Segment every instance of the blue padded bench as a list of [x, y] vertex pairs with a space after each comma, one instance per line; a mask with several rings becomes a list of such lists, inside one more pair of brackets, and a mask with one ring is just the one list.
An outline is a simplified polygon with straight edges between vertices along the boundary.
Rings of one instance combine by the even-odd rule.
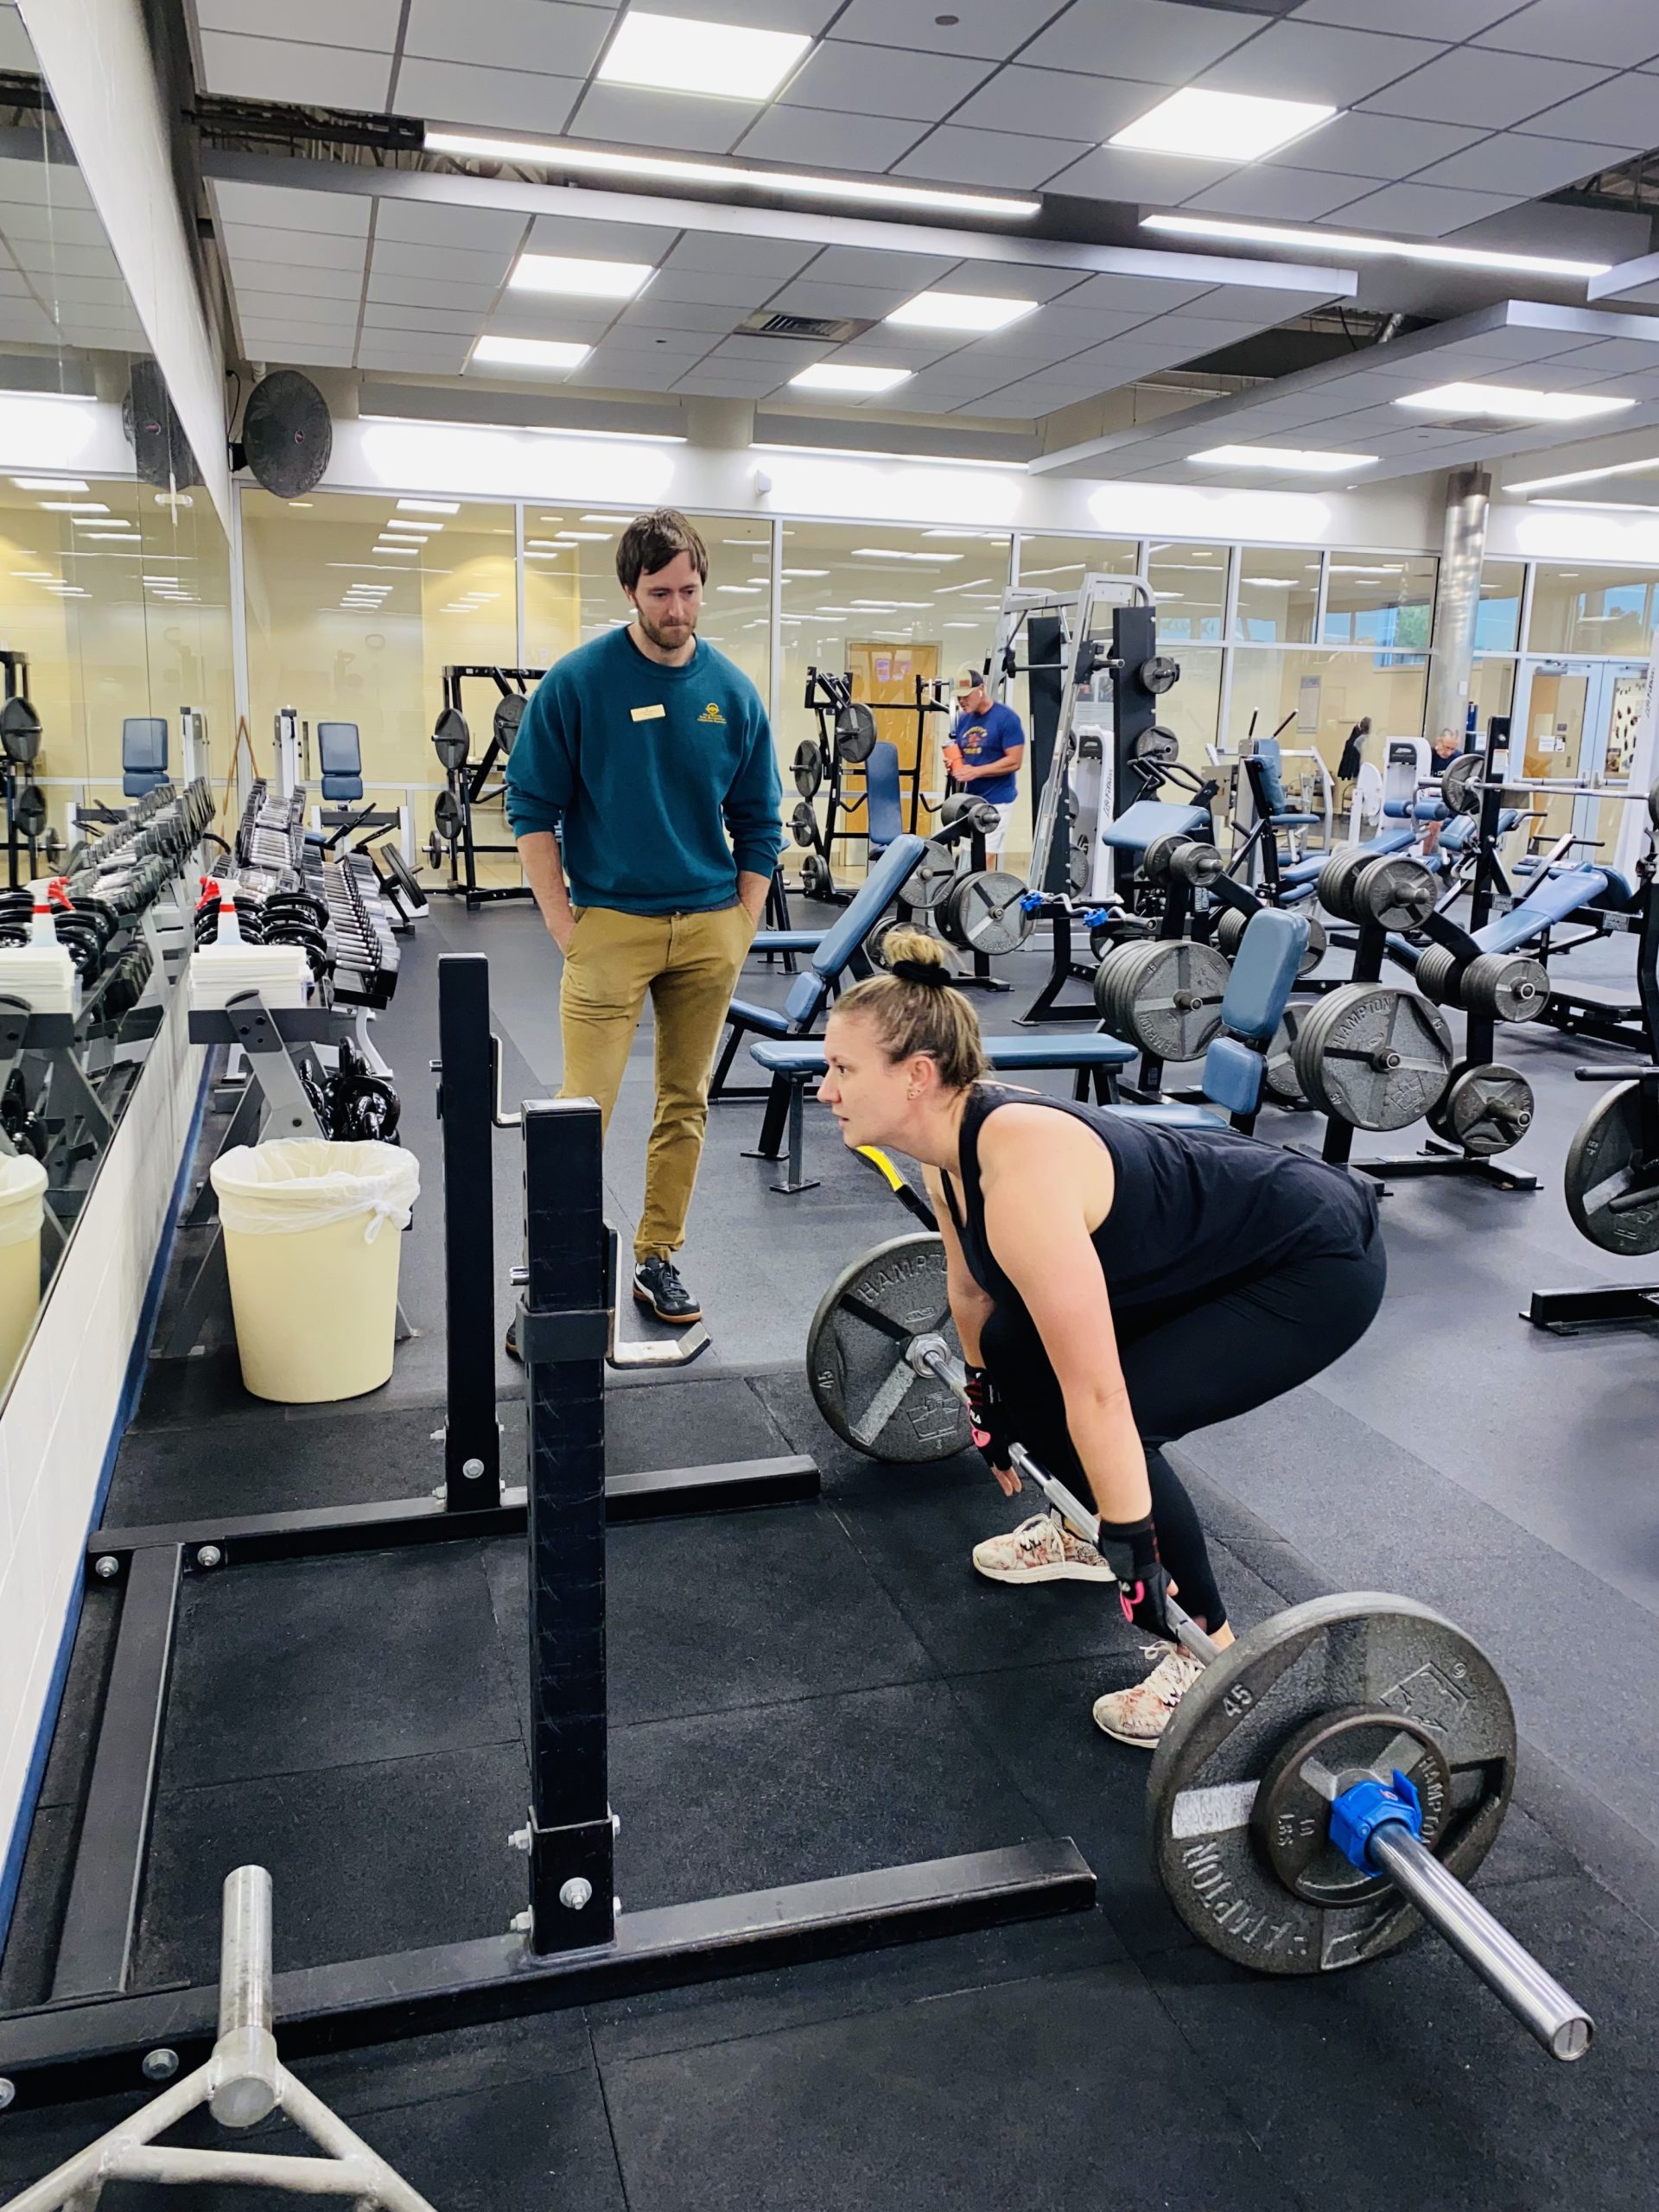
[[[772, 1082], [761, 1136], [752, 1157], [785, 1161], [785, 1179], [771, 1186], [783, 1194], [794, 1195], [817, 1186], [815, 1179], [802, 1179], [804, 1129], [804, 1109], [806, 1090], [821, 1081], [828, 1065], [822, 1039], [785, 1042], [757, 1041], [750, 1045], [750, 1056], [771, 1075]], [[994, 1073], [1010, 1074], [1058, 1068], [1075, 1071], [1074, 1097], [1086, 1102], [1092, 1084], [1096, 1099], [1105, 1104], [1115, 1095], [1116, 1071], [1135, 1058], [1134, 1048], [1103, 1033], [1066, 1037], [1039, 1034], [982, 1038], [985, 1053]]]
[[[1287, 891], [1310, 893], [1325, 861], [1333, 856], [1333, 853], [1323, 852], [1283, 868], [1281, 874], [1281, 886]], [[1371, 857], [1389, 855], [1406, 850], [1414, 842], [1413, 832], [1408, 829], [1383, 830], [1354, 848]], [[1351, 849], [1347, 845], [1335, 847], [1335, 852]]]
[[[1608, 866], [1553, 868], [1506, 913], [1497, 917], [1473, 934], [1471, 941], [1482, 953], [1512, 954], [1605, 894], [1625, 906], [1634, 903], [1636, 893], [1629, 880]], [[1414, 968], [1420, 950], [1402, 937], [1390, 935], [1389, 949]]]
[[1142, 1105], [1111, 1104], [1108, 1111], [1173, 1127], [1199, 1128], [1231, 1127], [1247, 1134], [1252, 1131], [1259, 1109], [1266, 1058], [1296, 982], [1309, 931], [1306, 918], [1279, 908], [1262, 907], [1248, 920], [1222, 1003], [1223, 1033], [1211, 1042], [1203, 1065], [1201, 1088], [1208, 1103], [1172, 1102]]
[[1132, 804], [1122, 814], [1098, 828], [1099, 841], [1115, 850], [1140, 853], [1161, 836], [1173, 835], [1209, 839], [1214, 828], [1209, 812], [1204, 808], [1143, 798]]
[[886, 911], [903, 890], [927, 851], [925, 840], [902, 831], [873, 863], [864, 882], [835, 923], [810, 950], [808, 968], [795, 978], [780, 1009], [734, 997], [728, 1010], [726, 1041], [717, 1060], [709, 1095], [711, 1102], [770, 1097], [771, 1090], [755, 1086], [728, 1088], [727, 1080], [740, 1043], [750, 1031], [780, 1041], [810, 1036], [843, 975]]

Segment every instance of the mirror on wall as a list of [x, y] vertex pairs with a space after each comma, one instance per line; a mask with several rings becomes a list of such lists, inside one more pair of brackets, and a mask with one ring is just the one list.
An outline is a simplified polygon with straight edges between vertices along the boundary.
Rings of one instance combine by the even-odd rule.
[[[233, 753], [229, 548], [171, 408], [134, 304], [14, 10], [5, 10], [0, 58], [18, 99], [0, 160], [0, 1007], [28, 1003], [29, 1026], [0, 1020], [0, 1390], [10, 1385], [115, 1128], [139, 1092], [139, 1078], [189, 944], [186, 870], [221, 800]], [[194, 778], [199, 786], [188, 807], [168, 802]]]

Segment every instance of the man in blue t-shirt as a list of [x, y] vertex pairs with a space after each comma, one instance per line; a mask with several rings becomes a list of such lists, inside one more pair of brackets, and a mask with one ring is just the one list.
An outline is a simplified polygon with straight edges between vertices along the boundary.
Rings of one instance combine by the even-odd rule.
[[969, 666], [959, 672], [956, 685], [958, 711], [943, 755], [954, 783], [976, 798], [988, 801], [998, 809], [997, 827], [984, 840], [987, 855], [1000, 855], [1006, 839], [1008, 816], [1017, 791], [1017, 771], [1023, 762], [1026, 740], [1020, 717], [1010, 707], [992, 699], [985, 672]]

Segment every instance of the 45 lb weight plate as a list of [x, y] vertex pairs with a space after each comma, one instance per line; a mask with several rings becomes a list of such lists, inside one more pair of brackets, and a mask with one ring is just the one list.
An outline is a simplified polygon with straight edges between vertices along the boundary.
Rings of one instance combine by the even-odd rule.
[[940, 900], [936, 913], [941, 934], [961, 950], [995, 956], [1015, 951], [1028, 940], [1035, 918], [1022, 907], [1028, 888], [1023, 879], [1001, 871], [988, 870], [963, 875]]
[[868, 759], [877, 741], [877, 728], [874, 714], [868, 705], [862, 702], [851, 702], [837, 715], [835, 728], [836, 751], [843, 763], [855, 766]]
[[798, 747], [793, 758], [791, 773], [795, 786], [803, 799], [809, 801], [816, 797], [822, 785], [823, 774], [823, 759], [817, 744], [810, 740], [803, 740]]
[[461, 804], [453, 791], [447, 788], [438, 793], [435, 806], [435, 835], [445, 843], [453, 844], [460, 836], [462, 825], [463, 815]]
[[872, 1457], [908, 1464], [938, 1460], [968, 1447], [972, 1439], [966, 1411], [947, 1384], [911, 1369], [904, 1355], [916, 1335], [940, 1333], [958, 1359], [962, 1356], [948, 1304], [944, 1243], [934, 1233], [902, 1235], [880, 1244], [843, 1269], [832, 1281], [814, 1313], [808, 1332], [806, 1372], [813, 1397], [826, 1422], [842, 1440]]
[[1096, 1005], [1109, 1032], [1153, 1057], [1174, 1064], [1198, 1058], [1220, 1029], [1222, 1001], [1229, 977], [1227, 964], [1215, 949], [1185, 939], [1146, 941], [1122, 945], [1105, 957], [1096, 972], [1093, 987]]
[[1659, 1250], [1659, 1148], [1652, 1141], [1639, 1082], [1630, 1081], [1608, 1089], [1576, 1133], [1567, 1153], [1564, 1181], [1566, 1201], [1574, 1224], [1585, 1236], [1602, 1249], [1627, 1256], [1641, 1256]]
[[1443, 1094], [1454, 1061], [1452, 1037], [1442, 1018], [1428, 1002], [1410, 990], [1379, 984], [1355, 983], [1333, 992], [1306, 1018], [1292, 1047], [1297, 1078], [1313, 1108], [1358, 1128], [1380, 1132], [1404, 1128], [1427, 1114]]

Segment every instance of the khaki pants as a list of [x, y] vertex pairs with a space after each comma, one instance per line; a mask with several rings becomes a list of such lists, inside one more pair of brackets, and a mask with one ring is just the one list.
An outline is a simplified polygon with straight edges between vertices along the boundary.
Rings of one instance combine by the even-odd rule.
[[727, 1009], [755, 929], [745, 908], [738, 905], [710, 912], [645, 917], [599, 906], [579, 909], [563, 970], [560, 1005], [564, 1071], [561, 1096], [594, 1098], [607, 1129], [647, 993], [652, 998], [656, 1027], [656, 1103], [648, 1145], [645, 1201], [635, 1244], [636, 1261], [671, 1255], [681, 1247], [702, 1147], [711, 1067]]

